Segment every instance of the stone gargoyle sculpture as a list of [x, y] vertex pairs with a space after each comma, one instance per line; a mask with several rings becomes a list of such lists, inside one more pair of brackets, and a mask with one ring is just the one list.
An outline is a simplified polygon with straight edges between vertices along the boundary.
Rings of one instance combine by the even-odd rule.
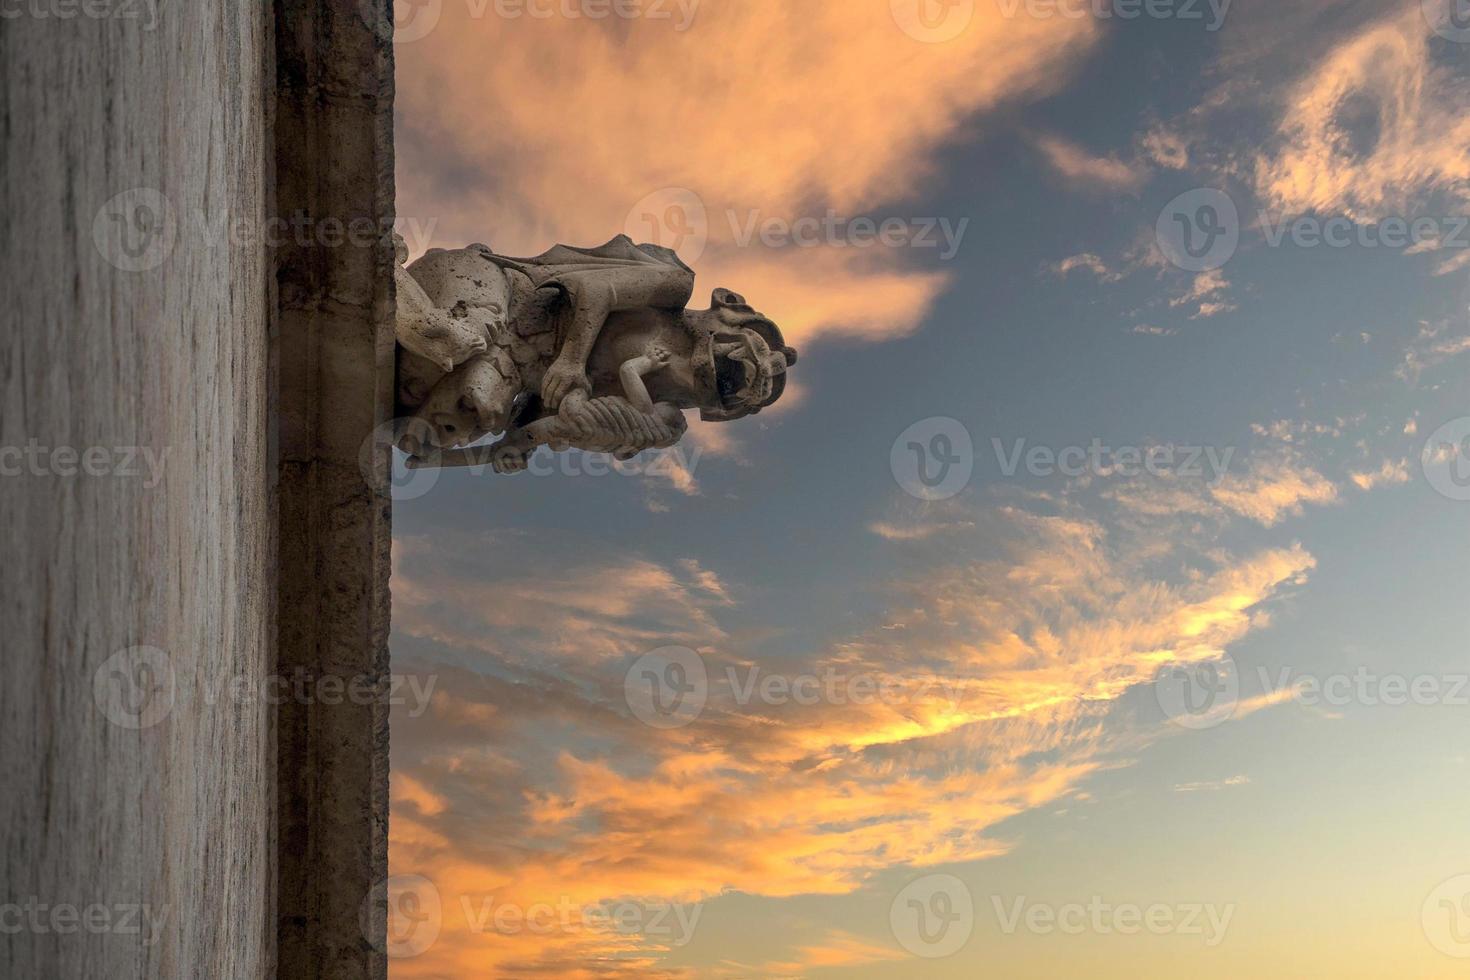
[[[620, 236], [594, 250], [557, 246], [535, 258], [507, 258], [480, 244], [457, 250], [432, 249], [406, 268], [407, 249], [399, 238], [396, 264], [399, 415], [410, 417], [398, 439], [413, 466], [491, 465], [498, 473], [520, 472], [538, 445], [610, 453], [625, 461], [645, 450], [673, 446], [688, 428], [682, 410], [698, 408], [704, 421], [728, 421], [756, 413], [781, 397], [787, 370], [798, 358], [777, 326], [728, 289], [715, 289], [707, 311], [685, 308], [693, 293], [694, 274], [671, 250]], [[487, 435], [502, 435], [492, 446], [467, 448]]]

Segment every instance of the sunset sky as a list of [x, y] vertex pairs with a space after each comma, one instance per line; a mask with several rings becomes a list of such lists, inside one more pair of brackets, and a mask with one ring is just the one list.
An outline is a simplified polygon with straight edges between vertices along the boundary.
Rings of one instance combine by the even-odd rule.
[[[575, 453], [535, 474], [420, 473], [394, 504], [393, 664], [433, 697], [393, 709], [390, 950], [394, 980], [477, 977], [1463, 977], [1470, 951], [1470, 623], [1470, 220], [1470, 43], [1470, 18], [1458, 0], [1155, 0], [1150, 17], [1129, 0], [606, 0], [408, 0], [398, 3], [398, 215], [412, 251], [482, 242], [509, 256], [629, 236], [676, 248], [697, 274], [695, 304], [727, 286], [778, 323], [802, 355], [779, 405], [740, 423], [700, 424], [651, 473], [588, 475]], [[654, 726], [633, 691], [653, 650], [692, 649], [707, 680], [699, 714]], [[1233, 685], [1218, 717], [1179, 711], [1189, 684], [1211, 676]], [[915, 454], [950, 453], [952, 480], [927, 490]], [[1128, 929], [1118, 907], [1167, 911], [1175, 927]], [[1046, 928], [1046, 914], [1091, 904], [1081, 928]]]

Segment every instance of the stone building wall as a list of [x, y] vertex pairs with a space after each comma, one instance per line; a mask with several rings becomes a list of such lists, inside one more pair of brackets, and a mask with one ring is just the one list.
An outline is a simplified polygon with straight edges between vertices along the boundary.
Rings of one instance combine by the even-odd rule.
[[269, 190], [270, 5], [232, 0], [39, 2], [5, 5], [0, 34], [4, 294], [0, 418], [0, 604], [0, 737], [0, 976], [23, 978], [263, 977], [271, 967], [273, 769], [268, 706], [256, 695], [272, 665], [274, 546], [270, 456], [269, 257], [252, 236], [263, 228]]

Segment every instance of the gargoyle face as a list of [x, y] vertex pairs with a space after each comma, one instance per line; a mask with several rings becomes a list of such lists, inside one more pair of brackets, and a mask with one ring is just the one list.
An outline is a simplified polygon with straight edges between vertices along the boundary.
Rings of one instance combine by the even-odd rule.
[[796, 351], [784, 344], [779, 328], [752, 308], [740, 294], [721, 288], [713, 291], [711, 308], [702, 319], [713, 335], [710, 353], [715, 395], [719, 405], [702, 409], [702, 418], [712, 421], [732, 420], [756, 413], [777, 400], [784, 389], [786, 370], [797, 361]]
[[772, 400], [773, 390], [777, 378], [784, 378], [787, 365], [783, 353], [772, 352], [763, 339], [752, 330], [716, 333], [714, 350], [717, 386], [721, 407], [726, 411], [757, 411]]

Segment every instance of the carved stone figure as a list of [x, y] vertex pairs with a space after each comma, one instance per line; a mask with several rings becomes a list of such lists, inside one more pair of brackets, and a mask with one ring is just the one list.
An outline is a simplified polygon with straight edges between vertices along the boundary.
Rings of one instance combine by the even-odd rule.
[[[687, 310], [695, 275], [671, 250], [620, 236], [595, 249], [558, 246], [535, 258], [508, 258], [478, 244], [456, 250], [433, 249], [406, 269], [407, 248], [398, 240], [398, 414], [413, 416], [399, 442], [413, 465], [472, 465], [488, 461], [498, 473], [520, 472], [538, 445], [606, 452], [625, 460], [642, 451], [674, 445], [688, 428], [682, 410], [699, 408], [703, 420], [728, 421], [756, 413], [782, 396], [786, 371], [798, 359], [777, 326], [728, 289], [715, 289], [709, 310]], [[492, 433], [504, 436], [484, 450], [462, 448]]]

